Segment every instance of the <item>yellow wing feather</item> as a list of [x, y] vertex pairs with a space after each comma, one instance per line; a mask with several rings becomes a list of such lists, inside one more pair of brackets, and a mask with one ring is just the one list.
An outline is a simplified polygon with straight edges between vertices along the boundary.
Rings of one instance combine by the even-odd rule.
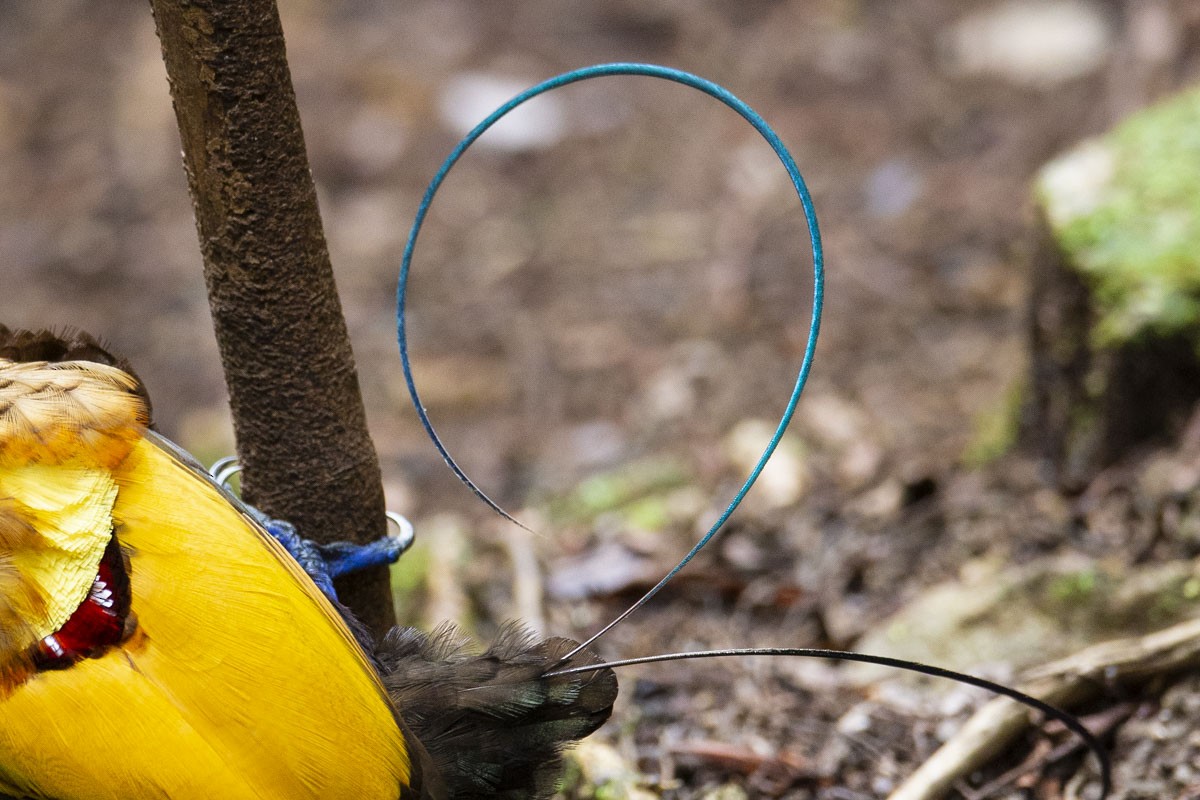
[[[392, 708], [377, 677], [338, 614], [283, 550], [216, 486], [126, 416], [125, 436], [116, 433], [121, 425], [80, 426], [88, 443], [73, 451], [57, 436], [45, 450], [11, 438], [34, 418], [44, 420], [75, 406], [56, 397], [56, 411], [25, 411], [19, 424], [4, 425], [3, 374], [0, 370], [0, 486], [22, 482], [12, 476], [33, 462], [48, 470], [110, 468], [115, 494], [107, 523], [127, 554], [137, 631], [121, 645], [64, 669], [35, 673], [0, 701], [0, 792], [56, 800], [140, 800], [144, 798], [255, 800], [395, 800], [410, 776], [408, 756]], [[75, 478], [76, 495], [60, 497], [59, 507], [77, 508], [82, 478]], [[105, 489], [93, 485], [94, 508], [107, 505]], [[101, 404], [95, 418], [116, 419], [111, 404]], [[125, 442], [124, 455], [113, 461], [114, 441]], [[0, 556], [0, 590], [5, 590], [4, 558]], [[6, 546], [0, 520], [0, 549]], [[7, 624], [0, 603], [0, 626]], [[35, 522], [43, 535], [44, 519]]]
[[112, 511], [118, 492], [112, 473], [104, 468], [31, 463], [20, 467], [0, 468], [0, 492], [12, 500], [7, 510], [39, 535], [23, 547], [13, 549], [9, 555], [18, 573], [37, 578], [29, 582], [37, 587], [42, 597], [42, 612], [28, 621], [38, 640], [59, 630], [88, 594], [105, 549], [112, 535]]

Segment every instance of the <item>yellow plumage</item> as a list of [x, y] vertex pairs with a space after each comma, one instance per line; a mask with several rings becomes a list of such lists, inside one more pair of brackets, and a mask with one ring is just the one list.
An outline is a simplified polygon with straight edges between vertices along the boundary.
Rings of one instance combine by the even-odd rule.
[[[200, 471], [145, 428], [145, 410], [125, 372], [86, 362], [23, 364], [0, 360], [0, 794], [55, 800], [140, 800], [149, 798], [247, 800], [396, 800], [411, 770], [403, 736], [378, 678], [337, 612], [281, 548]], [[132, 613], [127, 638], [98, 655], [59, 669], [36, 669], [29, 649], [58, 629], [87, 596], [113, 534], [127, 559]]]
[[87, 595], [112, 532], [112, 510], [118, 490], [110, 470], [72, 465], [31, 463], [7, 468], [0, 466], [0, 490], [11, 499], [9, 509], [25, 529], [37, 532], [36, 547], [13, 548], [9, 556], [17, 573], [25, 576], [42, 597], [41, 609], [28, 615], [27, 620], [40, 639], [60, 629]]

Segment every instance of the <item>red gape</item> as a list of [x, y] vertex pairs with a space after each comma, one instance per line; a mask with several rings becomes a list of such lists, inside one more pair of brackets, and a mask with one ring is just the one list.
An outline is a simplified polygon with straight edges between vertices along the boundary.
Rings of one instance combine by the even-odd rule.
[[122, 639], [130, 604], [130, 588], [119, 547], [114, 537], [107, 547], [88, 596], [58, 631], [44, 638], [35, 648], [33, 656], [35, 665], [40, 669], [60, 669], [70, 666], [81, 659], [99, 654]]

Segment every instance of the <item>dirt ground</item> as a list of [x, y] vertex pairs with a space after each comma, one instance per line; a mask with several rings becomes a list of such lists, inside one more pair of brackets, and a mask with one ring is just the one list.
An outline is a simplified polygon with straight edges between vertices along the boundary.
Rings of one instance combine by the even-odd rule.
[[[550, 633], [584, 636], [654, 581], [722, 510], [748, 469], [746, 455], [783, 410], [802, 355], [812, 298], [811, 257], [798, 203], [768, 147], [736, 116], [700, 94], [642, 79], [604, 79], [560, 93], [561, 127], [524, 146], [481, 148], [467, 156], [439, 196], [417, 252], [410, 298], [415, 373], [434, 421], [465, 470], [505, 507], [523, 513], [540, 535], [526, 539], [488, 516], [445, 468], [415, 423], [396, 357], [393, 299], [402, 243], [424, 186], [458, 136], [444, 109], [452, 88], [479, 86], [479, 75], [523, 86], [586, 63], [636, 59], [673, 65], [719, 81], [758, 110], [789, 145], [813, 192], [825, 239], [829, 291], [816, 366], [781, 461], [711, 549], [671, 588], [599, 646], [609, 658], [713, 646], [860, 646], [887, 641], [886, 623], [943, 582], [1078, 559], [1119, 575], [1135, 566], [1183, 564], [1200, 552], [1192, 511], [1200, 478], [1182, 490], [1144, 481], [1146, 463], [1190, 466], [1195, 444], [1171, 438], [1130, 457], [1080, 496], [1057, 493], [1043, 466], [1018, 453], [985, 460], [1025, 381], [1031, 175], [1055, 153], [1194, 79], [1200, 70], [1200, 5], [1192, 0], [1107, 0], [1093, 4], [1111, 35], [1096, 65], [1078, 75], [1034, 84], [964, 69], [950, 43], [956, 23], [999, 4], [978, 0], [426, 1], [282, 2], [281, 14], [329, 239], [391, 504], [415, 520], [424, 546], [402, 575], [401, 613], [414, 622], [456, 617], [485, 639], [500, 620], [521, 616]], [[161, 430], [208, 460], [233, 446], [169, 96], [147, 3], [0, 3], [0, 322], [13, 327], [77, 326], [104, 337], [136, 365], [150, 388]], [[651, 797], [883, 798], [984, 700], [981, 694], [812, 663], [678, 663], [625, 672], [617, 715], [580, 759], [636, 772]], [[1200, 797], [1200, 686], [1192, 679], [1105, 701], [1090, 712], [1129, 709], [1113, 732], [1120, 798]], [[1095, 767], [1076, 752], [1051, 758], [1033, 734], [995, 764], [959, 783], [957, 798], [1091, 797]], [[913, 654], [1001, 679], [1093, 640], [1153, 630], [1157, 619], [1139, 616], [1112, 630], [1091, 619], [1077, 638], [1049, 630], [953, 653], [946, 641]], [[1172, 35], [1167, 50], [1144, 47], [1147, 7]]]

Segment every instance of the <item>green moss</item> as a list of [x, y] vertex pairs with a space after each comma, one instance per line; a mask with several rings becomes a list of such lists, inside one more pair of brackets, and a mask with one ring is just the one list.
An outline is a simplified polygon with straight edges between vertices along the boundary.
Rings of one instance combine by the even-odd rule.
[[1147, 610], [1146, 617], [1157, 626], [1164, 626], [1172, 623], [1179, 619], [1192, 616], [1195, 612], [1200, 591], [1197, 578], [1193, 577], [1183, 577], [1170, 583], [1154, 594]]
[[1100, 139], [1088, 142], [1045, 167], [1037, 179], [1036, 191], [1061, 250], [1093, 287], [1097, 319], [1093, 334], [1099, 346], [1116, 345], [1146, 334], [1166, 334], [1200, 329], [1200, 90], [1193, 90], [1133, 116]]
[[424, 587], [431, 561], [428, 544], [418, 538], [411, 548], [395, 563], [389, 567], [390, 584], [397, 618], [401, 620], [413, 620], [413, 609], [409, 608], [414, 596]]
[[1022, 407], [1025, 396], [1025, 383], [1019, 380], [1013, 382], [1002, 395], [999, 402], [993, 407], [976, 416], [974, 423], [974, 433], [963, 454], [963, 462], [970, 467], [982, 466], [1004, 455], [1011, 450], [1017, 441], [1020, 430]]
[[594, 796], [595, 800], [625, 800], [628, 796], [628, 789], [625, 783], [618, 781], [608, 781], [594, 788]]
[[572, 754], [568, 753], [564, 759], [564, 767], [563, 774], [558, 787], [558, 796], [576, 797], [584, 795], [586, 787], [582, 770]]
[[565, 771], [555, 800], [651, 800], [654, 796], [641, 788], [642, 778], [634, 767], [626, 762], [613, 746], [602, 742], [586, 740], [565, 755]]
[[623, 509], [623, 515], [627, 522], [636, 529], [646, 531], [659, 531], [667, 527], [671, 520], [671, 516], [667, 503], [667, 498], [663, 495], [659, 494], [640, 499], [631, 503]]
[[1097, 636], [1118, 632], [1167, 626], [1194, 615], [1197, 607], [1196, 578], [1186, 565], [1165, 565], [1161, 567], [1126, 573], [1119, 569], [1094, 567], [1053, 575], [1039, 593], [1042, 599], [1038, 605], [1040, 612], [1070, 623], [1080, 630], [1091, 631]]
[[1097, 572], [1091, 568], [1079, 571], [1054, 576], [1047, 588], [1047, 594], [1052, 606], [1063, 604], [1091, 603], [1095, 601], [1097, 586]]
[[613, 511], [621, 511], [637, 517], [641, 527], [654, 530], [665, 524], [666, 513], [663, 496], [671, 490], [687, 484], [691, 477], [683, 464], [676, 459], [664, 458], [646, 460], [627, 465], [613, 471], [597, 474], [585, 480], [563, 500], [552, 505], [552, 513], [559, 519], [566, 521], [590, 521], [600, 514]]

